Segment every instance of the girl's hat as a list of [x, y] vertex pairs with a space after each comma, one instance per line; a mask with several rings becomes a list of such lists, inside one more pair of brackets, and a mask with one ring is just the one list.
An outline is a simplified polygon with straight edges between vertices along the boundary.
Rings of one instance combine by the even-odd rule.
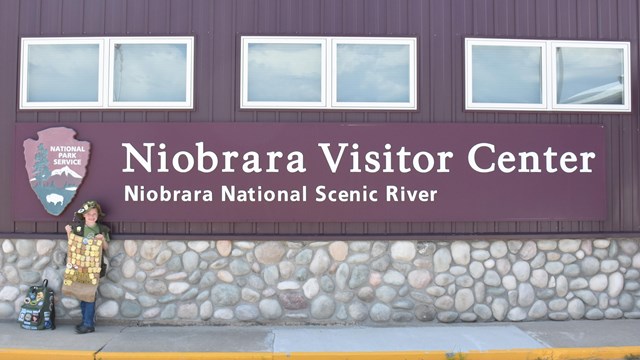
[[98, 218], [100, 219], [104, 217], [105, 215], [102, 211], [101, 207], [96, 200], [90, 200], [86, 201], [80, 209], [76, 211], [75, 216], [80, 219], [84, 219], [84, 214], [90, 210], [95, 208], [98, 212]]

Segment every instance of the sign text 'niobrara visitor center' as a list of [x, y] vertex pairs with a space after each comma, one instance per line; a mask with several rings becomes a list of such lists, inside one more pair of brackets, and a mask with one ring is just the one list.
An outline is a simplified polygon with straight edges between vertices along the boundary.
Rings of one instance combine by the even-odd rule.
[[[183, 124], [62, 124], [76, 131], [78, 138], [91, 143], [91, 158], [76, 197], [100, 200], [109, 211], [109, 220], [136, 221], [376, 222], [485, 221], [520, 220], [599, 220], [606, 216], [605, 136], [601, 125], [458, 124], [245, 124], [233, 123]], [[50, 219], [34, 194], [14, 199], [15, 220]], [[18, 194], [28, 194], [29, 181], [24, 158], [17, 156], [14, 186]], [[17, 147], [47, 127], [42, 124], [18, 124], [16, 131]]]

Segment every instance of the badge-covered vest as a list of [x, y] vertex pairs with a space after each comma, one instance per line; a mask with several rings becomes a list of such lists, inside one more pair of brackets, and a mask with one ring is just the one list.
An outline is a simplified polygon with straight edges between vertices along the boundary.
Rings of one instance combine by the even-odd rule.
[[[85, 227], [85, 223], [81, 222], [80, 224], [72, 224], [72, 231], [75, 235], [79, 236], [84, 237]], [[105, 236], [105, 242], [109, 237], [110, 228], [102, 224], [97, 223], [97, 228], [98, 226], [99, 232], [95, 235], [102, 234]], [[106, 274], [107, 268], [106, 264], [104, 260], [104, 253], [101, 260], [101, 265], [100, 276], [102, 279]]]

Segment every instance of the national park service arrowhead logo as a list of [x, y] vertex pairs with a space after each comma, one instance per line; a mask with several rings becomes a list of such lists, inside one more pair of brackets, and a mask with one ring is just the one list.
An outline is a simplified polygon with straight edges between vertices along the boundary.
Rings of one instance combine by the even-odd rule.
[[63, 127], [56, 127], [39, 131], [37, 140], [28, 139], [23, 142], [26, 169], [31, 187], [48, 213], [56, 216], [61, 214], [74, 197], [85, 176], [90, 154], [90, 142], [75, 140], [76, 131], [72, 129]]

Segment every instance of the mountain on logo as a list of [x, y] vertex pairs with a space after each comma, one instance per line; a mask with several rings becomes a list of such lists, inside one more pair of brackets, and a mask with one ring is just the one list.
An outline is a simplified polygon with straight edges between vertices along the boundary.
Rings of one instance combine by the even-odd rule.
[[82, 177], [74, 171], [67, 166], [64, 167], [59, 169], [54, 170], [51, 172], [51, 176], [62, 176], [62, 175], [79, 179], [82, 179]]
[[82, 181], [82, 177], [70, 168], [66, 166], [65, 167], [58, 169], [53, 170], [47, 182], [57, 188], [61, 189], [69, 187], [77, 187]]

